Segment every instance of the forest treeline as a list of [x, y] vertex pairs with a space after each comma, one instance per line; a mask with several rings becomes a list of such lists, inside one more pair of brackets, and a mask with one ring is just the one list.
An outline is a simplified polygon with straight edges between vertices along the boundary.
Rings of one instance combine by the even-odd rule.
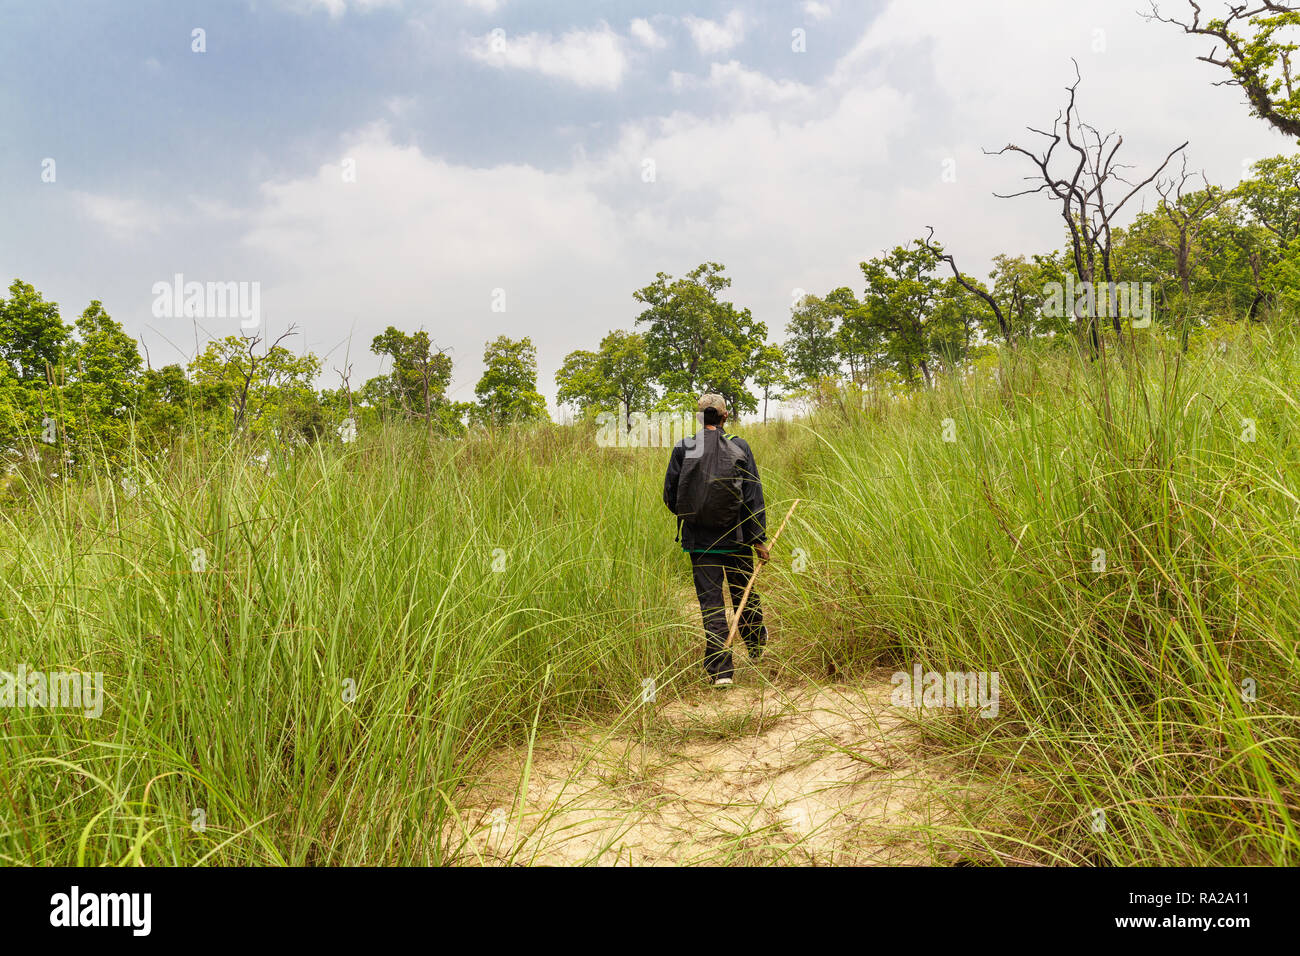
[[[897, 388], [919, 387], [984, 355], [1038, 341], [1046, 348], [1076, 348], [1093, 326], [1124, 336], [1139, 316], [1107, 320], [1107, 282], [1149, 284], [1150, 327], [1137, 334], [1173, 334], [1186, 343], [1217, 323], [1289, 321], [1300, 312], [1300, 154], [1256, 161], [1250, 177], [1230, 189], [1204, 184], [1188, 190], [1189, 175], [1156, 183], [1158, 202], [1106, 237], [1106, 272], [1080, 270], [1073, 242], [1054, 252], [996, 256], [986, 282], [961, 274], [953, 257], [927, 235], [861, 263], [861, 280], [818, 294], [795, 294], [781, 343], [770, 345], [768, 325], [725, 297], [730, 282], [721, 263], [706, 262], [679, 278], [662, 273], [633, 295], [644, 307], [633, 330], [612, 330], [592, 349], [570, 352], [556, 376], [557, 400], [584, 416], [619, 408], [648, 411], [684, 408], [703, 390], [719, 391], [742, 414], [764, 411], [769, 400], [802, 396], [814, 400], [841, 386], [886, 382]], [[474, 403], [449, 398], [454, 363], [425, 330], [406, 332], [390, 326], [370, 344], [389, 370], [353, 388], [348, 369], [327, 372], [319, 356], [292, 350], [292, 330], [272, 341], [259, 332], [213, 338], [188, 364], [149, 365], [135, 339], [95, 300], [69, 325], [55, 304], [26, 282], [14, 280], [0, 307], [0, 445], [13, 458], [25, 449], [57, 445], [67, 465], [118, 456], [131, 444], [159, 448], [188, 432], [228, 436], [241, 433], [298, 443], [336, 437], [344, 421], [408, 420], [440, 436], [462, 435], [468, 427], [549, 420], [537, 383], [537, 351], [531, 340], [499, 336], [487, 344]], [[337, 388], [317, 388], [324, 374], [336, 375]], [[1099, 290], [1087, 301], [1088, 281]]]

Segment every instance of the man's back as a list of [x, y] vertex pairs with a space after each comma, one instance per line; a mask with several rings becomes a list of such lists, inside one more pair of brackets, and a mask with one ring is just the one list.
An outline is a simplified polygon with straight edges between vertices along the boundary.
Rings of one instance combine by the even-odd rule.
[[721, 428], [706, 426], [697, 435], [681, 439], [673, 448], [665, 477], [663, 500], [671, 512], [677, 513], [679, 484], [688, 455], [700, 448], [703, 442], [713, 439], [712, 432], [744, 455], [737, 468], [741, 478], [741, 507], [738, 523], [721, 531], [702, 528], [691, 522], [678, 519], [678, 539], [686, 551], [730, 550], [762, 543], [765, 537], [765, 508], [762, 486], [752, 449], [743, 438], [723, 432]]

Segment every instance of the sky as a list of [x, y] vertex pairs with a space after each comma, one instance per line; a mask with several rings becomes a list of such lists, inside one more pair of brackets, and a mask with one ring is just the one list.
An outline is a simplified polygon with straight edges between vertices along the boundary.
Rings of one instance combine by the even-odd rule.
[[1079, 62], [1082, 119], [1125, 138], [1121, 153], [1142, 177], [1185, 140], [1189, 166], [1219, 184], [1235, 184], [1252, 161], [1296, 148], [1247, 111], [1239, 90], [1221, 86], [1200, 42], [1141, 16], [1148, 0], [810, 0], [758, 3], [493, 0], [135, 0], [0, 0], [0, 279], [31, 282], [72, 321], [95, 298], [143, 344], [153, 367], [189, 360], [208, 338], [241, 333], [240, 316], [188, 316], [159, 302], [159, 282], [238, 283], [259, 293], [260, 332], [323, 357], [322, 387], [338, 387], [338, 371], [351, 362], [353, 388], [385, 369], [368, 345], [386, 326], [426, 331], [456, 362], [451, 397], [472, 401], [485, 344], [497, 335], [530, 336], [538, 350], [539, 388], [554, 408], [554, 373], [573, 349], [593, 349], [610, 329], [633, 329], [641, 308], [632, 295], [662, 272], [679, 276], [702, 262], [721, 262], [734, 282], [726, 296], [767, 324], [770, 341], [781, 341], [796, 298], [846, 285], [862, 292], [860, 262], [934, 230], [965, 272], [984, 277], [994, 255], [1053, 251], [1063, 243], [1059, 214], [1044, 197], [995, 198], [1023, 187], [1027, 159], [985, 154], [1007, 144], [1038, 145], [1026, 126], [1051, 127]]

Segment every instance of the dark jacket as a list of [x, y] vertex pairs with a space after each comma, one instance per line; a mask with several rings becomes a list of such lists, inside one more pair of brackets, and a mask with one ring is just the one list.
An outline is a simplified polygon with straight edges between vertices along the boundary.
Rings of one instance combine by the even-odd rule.
[[[746, 457], [742, 466], [743, 482], [743, 520], [737, 528], [717, 538], [717, 531], [703, 532], [677, 517], [677, 537], [685, 551], [735, 550], [745, 546], [764, 543], [766, 537], [765, 508], [762, 487], [756, 463], [751, 449], [743, 439], [724, 433], [725, 437], [743, 451]], [[677, 442], [672, 451], [665, 478], [663, 496], [664, 502], [671, 512], [676, 504], [677, 486], [688, 443], [693, 437]]]

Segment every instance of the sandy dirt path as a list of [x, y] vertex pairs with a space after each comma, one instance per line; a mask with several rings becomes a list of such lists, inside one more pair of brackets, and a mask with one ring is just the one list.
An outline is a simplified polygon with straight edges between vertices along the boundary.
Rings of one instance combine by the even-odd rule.
[[470, 865], [887, 864], [947, 862], [952, 856], [932, 848], [931, 828], [947, 818], [951, 787], [944, 787], [935, 766], [918, 760], [917, 729], [891, 702], [887, 673], [851, 683], [824, 685], [773, 680], [764, 669], [744, 667], [731, 690], [700, 689], [663, 704], [648, 703], [613, 729], [574, 723], [538, 739], [533, 749], [515, 748], [492, 755], [477, 786], [465, 795], [457, 828], [462, 845], [460, 860]]

